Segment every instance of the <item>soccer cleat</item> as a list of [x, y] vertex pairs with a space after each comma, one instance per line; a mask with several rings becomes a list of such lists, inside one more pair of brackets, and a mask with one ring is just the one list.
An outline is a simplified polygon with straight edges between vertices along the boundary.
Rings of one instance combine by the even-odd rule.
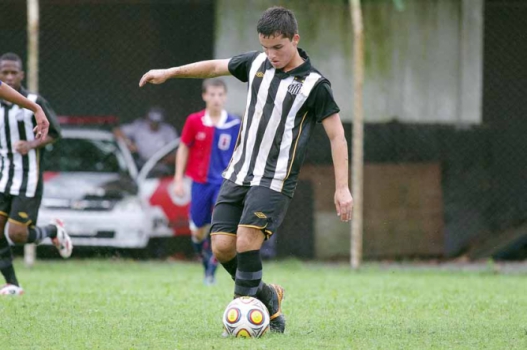
[[0, 291], [0, 295], [5, 295], [18, 296], [24, 294], [24, 290], [20, 287], [12, 284], [7, 284], [1, 288]]
[[59, 254], [65, 259], [70, 257], [72, 253], [73, 247], [72, 242], [70, 237], [67, 233], [65, 229], [64, 224], [61, 220], [57, 219], [53, 219], [51, 224], [57, 227], [57, 233], [56, 237], [51, 239], [53, 244], [56, 246], [59, 251]]
[[285, 316], [283, 315], [281, 307], [282, 301], [284, 299], [285, 291], [281, 286], [274, 284], [267, 285], [270, 287], [273, 293], [272, 299], [272, 305], [267, 306], [270, 316], [270, 328], [271, 332], [280, 333], [284, 333], [286, 324]]
[[216, 284], [216, 281], [214, 276], [206, 276], [204, 279], [204, 285], [208, 286], [212, 286]]

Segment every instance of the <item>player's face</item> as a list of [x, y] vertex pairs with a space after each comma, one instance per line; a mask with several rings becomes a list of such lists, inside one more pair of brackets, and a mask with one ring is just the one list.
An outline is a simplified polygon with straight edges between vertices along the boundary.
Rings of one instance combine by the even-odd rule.
[[206, 108], [209, 110], [221, 111], [225, 104], [227, 95], [225, 89], [221, 86], [208, 86], [206, 90], [202, 95], [203, 99], [206, 104]]
[[286, 68], [296, 55], [298, 43], [300, 38], [298, 34], [295, 34], [292, 40], [289, 39], [283, 35], [271, 36], [266, 37], [259, 33], [259, 40], [264, 50], [264, 51], [274, 68], [279, 69]]
[[19, 62], [15, 61], [8, 60], [0, 61], [0, 80], [8, 84], [8, 85], [16, 90], [19, 90], [21, 86], [21, 83], [24, 77], [24, 73], [21, 68]]

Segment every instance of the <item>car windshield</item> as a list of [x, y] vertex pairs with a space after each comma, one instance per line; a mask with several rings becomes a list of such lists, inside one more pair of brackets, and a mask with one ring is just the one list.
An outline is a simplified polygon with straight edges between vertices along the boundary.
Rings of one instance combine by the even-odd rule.
[[114, 173], [125, 172], [127, 169], [123, 156], [116, 142], [112, 140], [89, 139], [75, 138], [64, 138], [57, 142], [46, 146], [46, 154], [44, 167], [46, 171], [61, 172], [85, 172]]

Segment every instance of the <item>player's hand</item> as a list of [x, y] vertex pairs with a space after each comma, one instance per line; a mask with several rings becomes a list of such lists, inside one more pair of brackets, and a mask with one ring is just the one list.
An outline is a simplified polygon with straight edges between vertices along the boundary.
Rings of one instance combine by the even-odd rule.
[[167, 73], [165, 69], [159, 69], [155, 70], [151, 70], [144, 74], [141, 79], [138, 86], [143, 87], [147, 83], [156, 84], [160, 84], [164, 83], [167, 79]]
[[185, 190], [183, 181], [174, 180], [174, 192], [177, 197], [184, 197], [185, 195]]
[[49, 129], [49, 122], [44, 112], [43, 112], [42, 108], [39, 107], [37, 111], [34, 114], [37, 125], [34, 129], [33, 131], [35, 134], [35, 139], [39, 140], [43, 140], [47, 137]]
[[349, 188], [345, 187], [344, 188], [340, 188], [336, 190], [334, 198], [337, 214], [343, 222], [347, 222], [351, 219], [351, 215], [353, 204], [353, 199], [350, 192]]
[[18, 141], [14, 143], [14, 151], [22, 155], [26, 155], [31, 149], [30, 145], [28, 141]]

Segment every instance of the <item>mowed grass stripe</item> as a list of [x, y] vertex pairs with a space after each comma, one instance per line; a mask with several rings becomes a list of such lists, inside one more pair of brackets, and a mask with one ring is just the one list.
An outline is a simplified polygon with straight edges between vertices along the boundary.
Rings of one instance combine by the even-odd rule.
[[218, 270], [218, 285], [211, 287], [203, 286], [200, 264], [180, 263], [87, 260], [67, 261], [39, 261], [33, 269], [27, 269], [17, 260], [16, 267], [21, 282], [27, 293], [22, 298], [0, 298], [0, 343], [2, 349], [453, 349], [527, 349], [527, 282], [525, 274], [501, 274], [489, 269], [465, 272], [434, 269], [392, 269], [373, 264], [358, 272], [352, 272], [345, 266], [288, 261], [265, 264], [264, 280], [283, 285], [286, 289], [284, 308], [289, 324], [285, 335], [270, 335], [257, 340], [221, 339], [221, 314], [232, 297], [233, 282], [224, 271]]

